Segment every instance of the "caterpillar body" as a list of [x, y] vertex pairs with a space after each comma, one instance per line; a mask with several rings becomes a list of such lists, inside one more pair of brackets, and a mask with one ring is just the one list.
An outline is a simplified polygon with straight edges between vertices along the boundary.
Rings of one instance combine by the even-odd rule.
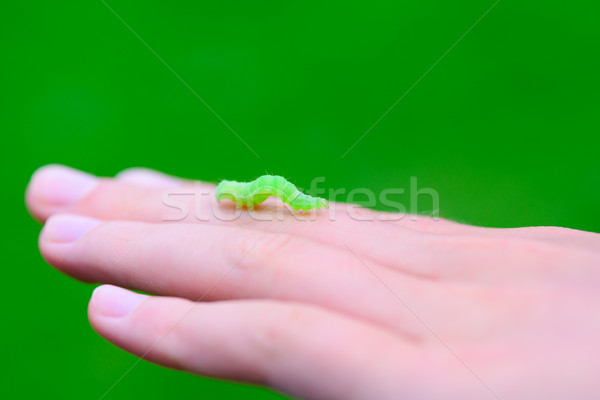
[[264, 175], [250, 182], [241, 182], [224, 180], [219, 183], [216, 189], [216, 200], [227, 199], [236, 203], [238, 207], [245, 206], [252, 210], [255, 205], [262, 203], [270, 196], [276, 196], [291, 207], [293, 211], [317, 209], [322, 208], [328, 208], [328, 201], [323, 198], [310, 196], [299, 191], [296, 186], [281, 176], [273, 175]]

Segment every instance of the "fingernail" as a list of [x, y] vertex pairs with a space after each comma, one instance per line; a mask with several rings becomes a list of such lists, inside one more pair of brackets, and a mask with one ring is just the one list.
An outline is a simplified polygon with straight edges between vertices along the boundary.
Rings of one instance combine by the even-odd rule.
[[97, 226], [101, 221], [91, 218], [74, 215], [54, 215], [48, 219], [44, 227], [43, 235], [52, 242], [59, 243], [70, 243], [77, 240], [83, 236], [93, 228]]
[[116, 175], [116, 179], [122, 182], [145, 187], [156, 188], [173, 188], [182, 186], [181, 180], [173, 177], [150, 169], [142, 168], [132, 168], [123, 171]]
[[37, 170], [31, 179], [30, 188], [31, 195], [45, 203], [56, 206], [69, 206], [74, 204], [94, 189], [100, 180], [97, 177], [74, 169], [59, 165], [48, 165]]
[[106, 317], [117, 318], [123, 317], [129, 314], [148, 296], [140, 294], [118, 287], [110, 285], [103, 285], [96, 288], [93, 293], [90, 305], [94, 312]]

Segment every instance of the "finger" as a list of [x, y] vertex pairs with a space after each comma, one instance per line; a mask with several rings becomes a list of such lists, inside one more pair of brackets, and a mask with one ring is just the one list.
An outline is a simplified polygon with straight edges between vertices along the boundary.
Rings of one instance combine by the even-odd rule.
[[[45, 259], [60, 270], [76, 278], [86, 281], [109, 283], [163, 295], [174, 295], [191, 299], [216, 300], [250, 298], [266, 298], [297, 301], [326, 306], [419, 336], [426, 331], [408, 308], [399, 303], [393, 291], [400, 294], [428, 318], [436, 318], [448, 309], [433, 304], [441, 295], [430, 281], [403, 275], [374, 263], [367, 265], [350, 252], [336, 249], [294, 236], [203, 224], [150, 224], [135, 222], [105, 222], [72, 215], [57, 215], [49, 219], [40, 236], [40, 249]], [[349, 301], [359, 296], [361, 301]]]
[[95, 291], [89, 306], [89, 318], [95, 330], [105, 338], [126, 350], [153, 362], [197, 374], [267, 385], [302, 398], [326, 399], [403, 398], [435, 398], [432, 391], [443, 389], [429, 383], [429, 375], [443, 380], [445, 374], [437, 373], [427, 350], [387, 331], [322, 309], [303, 305], [265, 301], [242, 301], [207, 303], [196, 303], [174, 298], [147, 297], [111, 286], [102, 286]]
[[267, 201], [265, 205], [259, 206], [262, 216], [239, 212], [230, 202], [217, 203], [214, 198], [215, 186], [204, 182], [195, 182], [182, 180], [151, 170], [140, 168], [129, 169], [118, 174], [115, 180], [97, 178], [92, 175], [66, 167], [55, 165], [49, 165], [41, 168], [35, 172], [27, 189], [27, 204], [33, 215], [44, 221], [53, 213], [69, 211], [103, 219], [127, 219], [151, 222], [169, 221], [192, 222], [212, 222], [238, 220], [241, 224], [248, 223], [270, 221], [276, 218], [288, 220], [302, 220], [313, 219], [316, 214], [323, 220], [323, 213], [330, 220], [348, 219], [354, 222], [387, 221], [389, 226], [380, 225], [379, 229], [385, 230], [393, 226], [403, 226], [413, 229], [434, 232], [441, 232], [447, 227], [459, 225], [442, 219], [434, 219], [399, 213], [384, 213], [366, 209], [353, 204], [331, 203], [331, 210], [317, 214], [312, 213], [308, 217], [281, 211], [278, 201]]
[[[202, 286], [189, 287], [188, 275], [193, 274], [206, 285], [229, 267], [241, 262], [234, 270], [252, 272], [251, 277], [256, 278], [256, 292], [247, 293], [242, 278], [237, 294], [244, 297], [273, 295], [305, 300], [311, 294], [293, 283], [299, 280], [317, 291], [319, 296], [311, 297], [312, 301], [328, 303], [334, 291], [337, 295], [334, 303], [340, 310], [357, 312], [361, 315], [369, 314], [368, 302], [364, 304], [365, 308], [349, 310], [346, 300], [365, 290], [378, 291], [372, 298], [378, 305], [379, 314], [372, 316], [373, 320], [390, 322], [389, 294], [376, 279], [379, 274], [385, 278], [384, 282], [398, 285], [397, 290], [419, 307], [420, 312], [435, 319], [449, 312], [458, 312], [477, 299], [468, 289], [464, 295], [461, 288], [447, 285], [453, 282], [483, 283], [494, 286], [518, 282], [561, 281], [576, 284], [592, 284], [598, 275], [593, 262], [595, 255], [590, 249], [575, 250], [542, 241], [457, 235], [443, 235], [424, 240], [411, 248], [398, 237], [364, 237], [364, 244], [380, 248], [378, 258], [395, 258], [393, 268], [375, 261], [375, 257], [363, 259], [351, 246], [340, 248], [328, 246], [293, 235], [205, 224], [153, 224], [113, 222], [94, 243], [85, 236], [80, 251], [70, 256], [70, 248], [56, 244], [53, 236], [60, 235], [70, 224], [79, 225], [77, 218], [56, 216], [44, 229], [40, 241], [41, 252], [51, 264], [80, 279], [128, 285], [161, 294], [183, 295], [193, 298]], [[442, 298], [436, 312], [424, 299], [445, 295], [452, 299]], [[270, 287], [268, 281], [283, 278], [289, 284], [276, 288]], [[225, 285], [220, 298], [232, 298], [237, 295]], [[352, 273], [351, 282], [341, 286], [336, 280], [346, 279], [348, 273]], [[196, 270], [200, 261], [212, 268]], [[407, 318], [392, 318], [403, 327]], [[246, 258], [244, 252], [250, 250], [255, 243], [258, 247]], [[161, 283], [149, 282], [149, 277], [161, 277]], [[124, 261], [118, 270], [115, 262]], [[165, 269], [170, 263], [176, 266]], [[449, 291], [459, 292], [448, 296]]]
[[424, 215], [412, 214], [407, 214], [401, 215], [401, 218], [397, 218], [387, 221], [384, 214], [379, 218], [384, 222], [405, 228], [439, 234], [457, 234], [475, 232], [481, 232], [492, 229], [490, 228], [469, 225], [453, 221], [443, 218]]

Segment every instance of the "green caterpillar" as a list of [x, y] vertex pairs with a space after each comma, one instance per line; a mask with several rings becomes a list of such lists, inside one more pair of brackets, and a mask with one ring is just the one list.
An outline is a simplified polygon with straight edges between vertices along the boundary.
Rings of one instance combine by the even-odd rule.
[[299, 191], [296, 186], [281, 176], [268, 175], [264, 175], [250, 182], [241, 182], [224, 180], [219, 183], [216, 189], [216, 200], [227, 199], [236, 203], [238, 207], [245, 206], [252, 210], [255, 205], [262, 203], [270, 196], [276, 196], [280, 197], [282, 201], [290, 206], [293, 211], [317, 209], [322, 208], [328, 208], [328, 201], [323, 198], [310, 196]]

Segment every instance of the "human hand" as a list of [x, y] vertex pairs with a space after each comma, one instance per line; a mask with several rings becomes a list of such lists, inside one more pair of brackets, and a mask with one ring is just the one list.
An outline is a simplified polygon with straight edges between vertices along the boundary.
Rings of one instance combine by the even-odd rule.
[[[370, 222], [352, 219], [349, 206], [337, 203], [335, 219], [328, 218], [327, 212], [300, 217], [284, 211], [276, 201], [268, 201], [257, 212], [268, 219], [258, 220], [245, 210], [235, 219], [209, 217], [216, 210], [229, 217], [238, 212], [232, 204], [216, 204], [213, 195], [203, 196], [197, 205], [191, 196], [179, 200], [198, 212], [175, 224], [163, 220], [174, 211], [163, 203], [166, 191], [197, 193], [198, 185], [145, 170], [128, 170], [113, 179], [100, 179], [62, 167], [50, 166], [37, 170], [26, 192], [29, 212], [46, 223], [38, 242], [43, 256], [53, 266], [77, 279], [126, 287], [157, 295], [150, 297], [108, 285], [97, 288], [89, 304], [89, 318], [94, 328], [104, 337], [124, 349], [156, 363], [202, 375], [263, 384], [301, 398], [336, 399], [467, 399], [596, 398], [600, 390], [600, 340], [600, 234], [553, 227], [490, 229], [413, 216], [390, 222], [385, 214], [360, 209]], [[204, 184], [201, 189], [209, 192], [215, 188]]]

